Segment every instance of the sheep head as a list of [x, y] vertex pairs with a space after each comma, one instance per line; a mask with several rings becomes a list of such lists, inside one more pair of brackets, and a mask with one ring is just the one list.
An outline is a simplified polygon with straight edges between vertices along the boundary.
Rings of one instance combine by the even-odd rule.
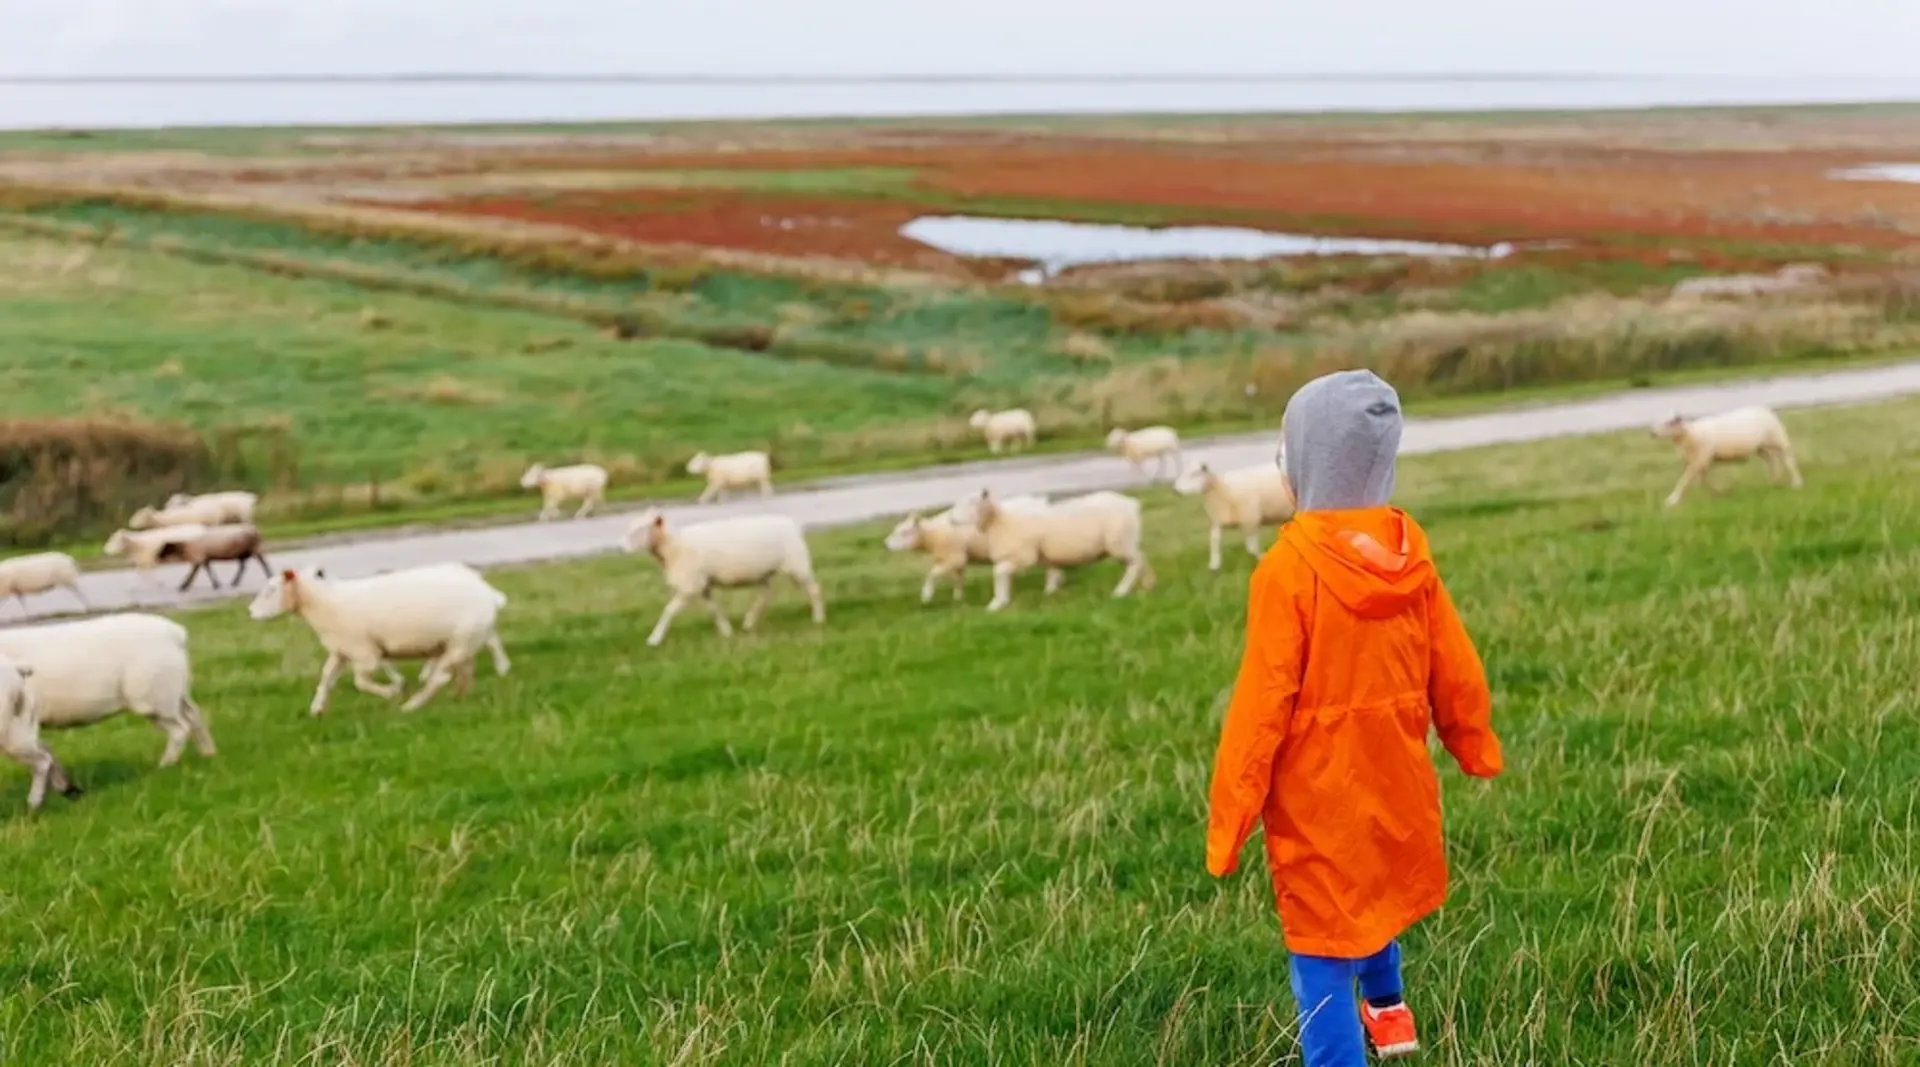
[[1118, 449], [1123, 446], [1128, 437], [1128, 433], [1125, 429], [1116, 427], [1110, 431], [1106, 438], [1106, 447], [1111, 450]]
[[689, 474], [702, 475], [708, 471], [711, 463], [711, 457], [702, 450], [689, 460], [686, 468]]
[[301, 586], [306, 581], [320, 579], [319, 571], [313, 572], [308, 579], [302, 579], [295, 571], [288, 569], [281, 572], [268, 580], [249, 604], [248, 611], [250, 618], [260, 621], [299, 611], [301, 600]]
[[534, 488], [540, 485], [546, 470], [543, 464], [534, 464], [527, 469], [520, 482], [521, 488]]
[[975, 429], [980, 429], [985, 427], [991, 417], [991, 413], [985, 409], [980, 409], [973, 412], [970, 416], [968, 421], [970, 426]]
[[916, 512], [908, 515], [899, 522], [886, 538], [884, 544], [888, 550], [897, 552], [914, 550], [920, 548], [923, 541], [922, 528], [923, 518]]
[[156, 510], [149, 506], [143, 506], [132, 515], [128, 522], [128, 528], [135, 530], [147, 529], [152, 526], [156, 517]]
[[1172, 487], [1175, 492], [1181, 495], [1197, 495], [1205, 492], [1216, 479], [1209, 466], [1204, 463], [1178, 476], [1173, 483]]

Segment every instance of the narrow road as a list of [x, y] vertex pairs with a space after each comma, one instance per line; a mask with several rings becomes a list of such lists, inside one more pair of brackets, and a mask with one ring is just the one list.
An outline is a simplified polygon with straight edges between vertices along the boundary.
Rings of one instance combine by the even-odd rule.
[[[1783, 408], [1870, 402], [1920, 392], [1920, 361], [1873, 368], [1686, 387], [1637, 390], [1577, 402], [1510, 409], [1457, 417], [1408, 420], [1401, 453], [1419, 454], [1645, 427], [1676, 412], [1698, 415], [1756, 403]], [[811, 528], [847, 525], [921, 509], [940, 509], [987, 486], [999, 495], [1054, 494], [1140, 487], [1126, 462], [1113, 455], [1081, 454], [1071, 456], [980, 462], [834, 480], [766, 499], [740, 499], [717, 505], [673, 505], [665, 508], [670, 523], [774, 510], [792, 516]], [[270, 554], [274, 566], [284, 568], [326, 567], [330, 576], [349, 577], [437, 562], [460, 561], [479, 567], [581, 557], [615, 551], [631, 514], [612, 514], [579, 521], [530, 522], [486, 528], [396, 535], [369, 534], [365, 539]], [[238, 593], [210, 591], [203, 582], [186, 595], [174, 592], [186, 569], [179, 565], [157, 568], [150, 579], [122, 569], [84, 574], [83, 592], [95, 609], [165, 608], [254, 593], [262, 581], [256, 568]], [[1191, 441], [1185, 450], [1188, 466], [1204, 462], [1221, 469], [1274, 461], [1277, 432]], [[74, 612], [78, 606], [65, 591], [34, 596], [24, 617], [17, 603], [0, 608], [0, 618], [8, 622]], [[537, 500], [529, 496], [528, 511], [538, 510]], [[233, 567], [222, 563], [223, 582]]]

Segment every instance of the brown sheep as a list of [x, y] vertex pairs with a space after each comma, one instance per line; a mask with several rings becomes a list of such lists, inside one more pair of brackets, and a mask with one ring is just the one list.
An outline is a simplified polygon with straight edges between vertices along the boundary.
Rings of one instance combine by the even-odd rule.
[[264, 575], [271, 577], [273, 572], [268, 561], [260, 549], [262, 539], [257, 527], [251, 524], [230, 524], [209, 527], [196, 538], [170, 543], [162, 547], [158, 556], [159, 561], [176, 560], [193, 564], [179, 588], [182, 592], [191, 585], [195, 577], [204, 569], [211, 584], [217, 590], [220, 586], [211, 564], [216, 561], [237, 560], [239, 564], [231, 582], [236, 585], [243, 576], [249, 559], [258, 561]]

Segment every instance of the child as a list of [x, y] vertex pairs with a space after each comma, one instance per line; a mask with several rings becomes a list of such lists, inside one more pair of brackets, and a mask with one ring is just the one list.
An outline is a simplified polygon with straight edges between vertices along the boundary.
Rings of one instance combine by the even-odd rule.
[[1252, 576], [1245, 652], [1221, 737], [1211, 788], [1206, 864], [1215, 877], [1232, 873], [1255, 822], [1261, 820], [1300, 1014], [1300, 1040], [1307, 1067], [1358, 1067], [1366, 1061], [1362, 1028], [1382, 1059], [1408, 1055], [1419, 1048], [1411, 1010], [1403, 1003], [1397, 935], [1442, 904], [1447, 884], [1438, 783], [1426, 742], [1430, 720], [1463, 771], [1490, 778], [1502, 770], [1501, 747], [1490, 726], [1490, 694], [1479, 657], [1432, 562], [1423, 530], [1389, 502], [1402, 423], [1397, 393], [1369, 371], [1347, 371], [1315, 379], [1292, 396], [1283, 418], [1281, 461], [1298, 512]]

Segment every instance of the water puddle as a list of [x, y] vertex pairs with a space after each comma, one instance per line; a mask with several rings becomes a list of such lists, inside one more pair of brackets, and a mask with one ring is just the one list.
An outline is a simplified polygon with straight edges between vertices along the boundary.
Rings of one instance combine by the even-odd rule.
[[1839, 170], [1830, 172], [1829, 177], [1840, 180], [1915, 183], [1920, 183], [1920, 163], [1892, 163], [1888, 164], [1875, 164]]
[[1443, 257], [1501, 258], [1513, 252], [1513, 246], [1504, 242], [1487, 247], [1404, 240], [1316, 236], [1217, 226], [1155, 228], [1060, 221], [958, 216], [922, 216], [901, 227], [901, 235], [953, 255], [1031, 260], [1039, 266], [1021, 273], [1022, 280], [1033, 284], [1070, 267], [1087, 264], [1176, 259], [1253, 259], [1350, 254]]

